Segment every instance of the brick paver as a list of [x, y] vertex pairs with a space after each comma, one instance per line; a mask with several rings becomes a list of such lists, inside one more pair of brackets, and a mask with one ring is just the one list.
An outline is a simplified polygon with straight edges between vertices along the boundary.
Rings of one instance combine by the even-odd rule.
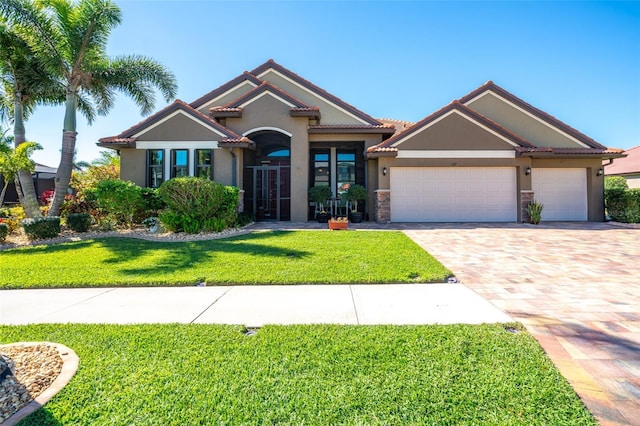
[[559, 223], [536, 226], [515, 224], [480, 224], [418, 226], [404, 231], [457, 275], [458, 279], [526, 326], [602, 425], [640, 425], [640, 229], [624, 228], [602, 223]]

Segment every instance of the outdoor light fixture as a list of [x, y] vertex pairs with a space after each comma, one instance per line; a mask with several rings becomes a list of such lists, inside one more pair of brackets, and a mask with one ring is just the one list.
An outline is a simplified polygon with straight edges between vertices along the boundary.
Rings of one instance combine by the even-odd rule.
[[525, 175], [528, 176], [531, 174], [531, 167], [529, 166], [528, 165], [525, 169]]
[[387, 169], [388, 168], [384, 167], [383, 166], [382, 171], [383, 176], [386, 176], [387, 174]]
[[604, 171], [602, 167], [601, 167], [597, 170], [596, 175], [598, 176], [602, 176], [604, 173]]

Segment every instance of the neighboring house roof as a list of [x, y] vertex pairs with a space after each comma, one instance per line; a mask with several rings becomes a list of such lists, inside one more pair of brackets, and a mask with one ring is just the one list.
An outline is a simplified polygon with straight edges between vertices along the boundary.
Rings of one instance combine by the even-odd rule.
[[557, 128], [570, 135], [576, 139], [590, 147], [598, 149], [605, 149], [607, 148], [570, 126], [547, 113], [533, 106], [509, 92], [497, 85], [493, 81], [489, 81], [458, 100], [465, 105], [482, 94], [489, 91], [494, 93], [533, 115], [545, 122]]
[[333, 95], [300, 76], [277, 63], [272, 59], [270, 59], [250, 72], [257, 77], [270, 69], [272, 69], [292, 80], [319, 96], [328, 100], [332, 103], [340, 107], [361, 119], [371, 125], [381, 125], [382, 123], [339, 98]]
[[627, 150], [624, 152], [627, 156], [623, 158], [617, 158], [610, 164], [606, 164], [604, 169], [606, 175], [639, 174], [640, 174], [640, 145]]
[[223, 140], [228, 141], [239, 141], [243, 139], [242, 136], [223, 126], [211, 118], [195, 109], [188, 104], [178, 99], [163, 109], [115, 136], [103, 138], [99, 139], [99, 146], [108, 147], [113, 147], [119, 145], [131, 146], [135, 143], [137, 134], [151, 126], [170, 116], [175, 112], [180, 111], [190, 116], [204, 124], [215, 129], [221, 135]]
[[510, 141], [515, 145], [528, 148], [535, 148], [528, 141], [513, 133], [496, 123], [471, 109], [457, 100], [454, 100], [449, 104], [418, 122], [404, 131], [396, 134], [380, 144], [371, 147], [366, 151], [369, 153], [388, 152], [397, 151], [397, 148], [400, 144], [425, 128], [436, 122], [444, 116], [454, 111], [459, 113], [472, 121], [484, 126], [499, 134]]

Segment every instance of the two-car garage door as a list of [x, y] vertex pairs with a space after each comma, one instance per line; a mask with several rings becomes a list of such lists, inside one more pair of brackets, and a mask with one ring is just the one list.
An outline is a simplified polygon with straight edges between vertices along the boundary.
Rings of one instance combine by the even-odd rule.
[[[517, 204], [516, 169], [512, 167], [392, 167], [390, 172], [391, 204], [391, 221], [397, 222], [517, 222]], [[532, 187], [536, 199], [544, 204], [542, 219], [550, 221], [586, 221], [588, 216], [586, 168], [533, 168], [532, 173]]]
[[517, 218], [516, 168], [510, 167], [483, 168], [479, 167], [392, 167], [390, 171], [391, 206], [391, 221], [396, 222], [515, 222]]

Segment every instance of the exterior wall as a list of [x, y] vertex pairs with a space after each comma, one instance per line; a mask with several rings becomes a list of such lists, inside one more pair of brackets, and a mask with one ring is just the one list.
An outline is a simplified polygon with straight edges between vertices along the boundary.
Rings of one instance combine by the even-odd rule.
[[138, 141], [209, 141], [218, 140], [221, 136], [198, 122], [179, 112], [177, 115], [142, 134], [138, 137]]
[[130, 181], [140, 186], [146, 186], [146, 175], [145, 171], [146, 165], [146, 150], [132, 149], [120, 149], [120, 178], [123, 180]]
[[464, 150], [500, 150], [513, 149], [512, 145], [487, 131], [457, 113], [453, 113], [419, 133], [415, 134], [409, 139], [398, 146], [403, 150], [451, 150], [455, 149]]
[[262, 75], [258, 77], [271, 83], [291, 95], [302, 101], [309, 106], [318, 106], [321, 111], [321, 124], [362, 124], [362, 121], [340, 110], [328, 102], [324, 101], [320, 97], [293, 83], [289, 80], [281, 76], [272, 70], [268, 70]]
[[573, 148], [583, 146], [563, 134], [543, 124], [536, 119], [510, 105], [496, 97], [493, 94], [490, 93], [467, 104], [467, 106], [526, 139], [536, 146], [542, 147]]
[[532, 159], [532, 168], [585, 168], [587, 175], [587, 191], [588, 221], [601, 222], [605, 220], [604, 201], [604, 176], [596, 176], [598, 169], [602, 167], [602, 158], [594, 159]]
[[215, 149], [213, 153], [214, 165], [214, 180], [225, 185], [233, 185], [233, 177], [232, 173], [233, 169], [233, 159], [230, 153], [227, 149]]
[[[256, 100], [245, 107], [243, 111], [243, 115], [241, 119], [231, 118], [227, 120], [227, 126], [238, 133], [243, 134], [254, 129], [263, 127], [278, 128], [291, 134], [291, 221], [307, 221], [308, 199], [309, 151], [309, 145], [307, 129], [308, 121], [306, 117], [295, 118], [290, 116], [290, 108], [272, 96], [266, 95]], [[243, 185], [251, 185], [253, 182], [244, 182]]]
[[640, 175], [628, 175], [630, 176], [625, 176], [629, 188], [640, 188]]

